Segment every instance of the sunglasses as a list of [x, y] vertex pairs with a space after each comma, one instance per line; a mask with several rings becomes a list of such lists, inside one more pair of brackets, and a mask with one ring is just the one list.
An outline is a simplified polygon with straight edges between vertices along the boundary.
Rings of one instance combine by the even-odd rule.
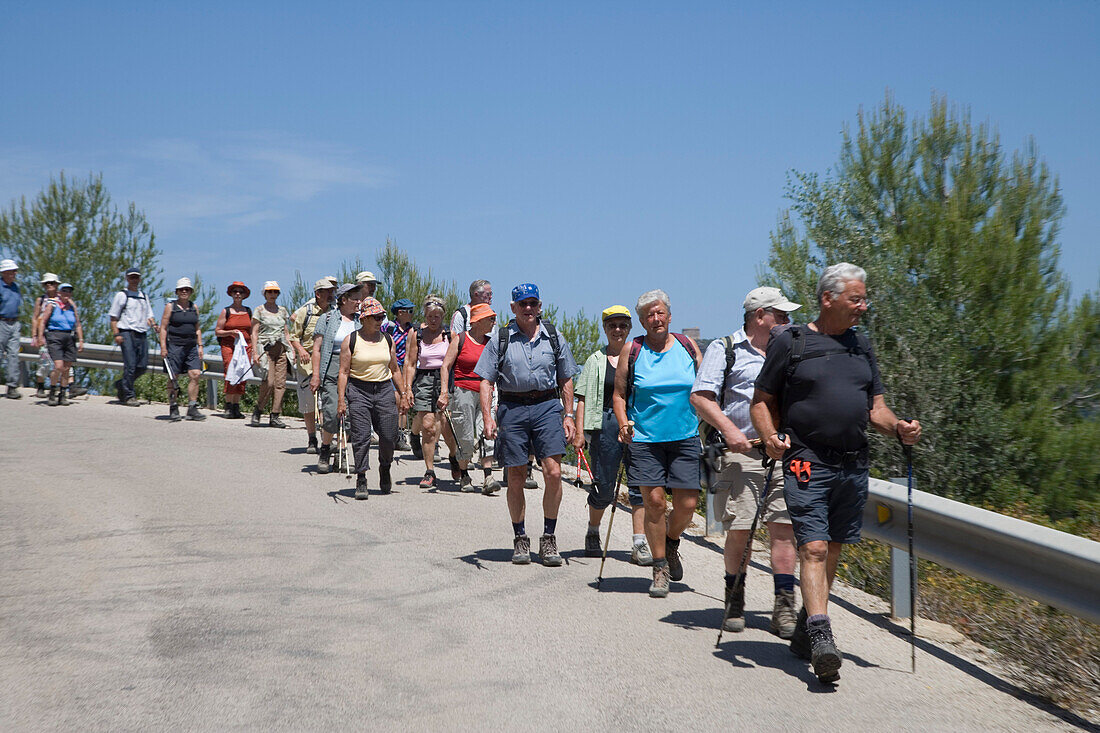
[[177, 288], [176, 291], [178, 293], [192, 293], [194, 289], [187, 287], [183, 288]]
[[381, 321], [385, 320], [385, 314], [376, 314], [374, 315], [364, 316], [365, 318], [369, 318], [377, 321]]

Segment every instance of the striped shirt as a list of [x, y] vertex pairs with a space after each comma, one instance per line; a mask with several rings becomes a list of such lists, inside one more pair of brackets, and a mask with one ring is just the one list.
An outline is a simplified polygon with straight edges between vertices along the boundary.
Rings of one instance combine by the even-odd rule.
[[[750, 406], [754, 392], [755, 381], [764, 363], [764, 357], [751, 344], [743, 328], [733, 335], [735, 360], [727, 378], [725, 393], [719, 397], [723, 412], [751, 441], [758, 436], [750, 420]], [[721, 389], [726, 360], [724, 339], [717, 339], [708, 344], [691, 392], [709, 391], [717, 396]]]

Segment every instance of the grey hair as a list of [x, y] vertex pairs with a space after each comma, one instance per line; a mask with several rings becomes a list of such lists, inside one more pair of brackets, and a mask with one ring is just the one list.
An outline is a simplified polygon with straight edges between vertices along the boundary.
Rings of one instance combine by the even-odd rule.
[[426, 314], [428, 309], [435, 307], [445, 312], [445, 304], [443, 300], [440, 296], [433, 294], [428, 294], [423, 303], [423, 309]]
[[671, 307], [669, 297], [662, 289], [655, 289], [643, 293], [638, 299], [635, 310], [640, 319], [644, 319], [646, 310], [652, 305], [658, 302], [663, 303], [671, 315]]
[[816, 293], [817, 300], [820, 305], [823, 294], [827, 291], [832, 294], [831, 300], [836, 300], [843, 291], [845, 284], [850, 281], [855, 280], [866, 283], [866, 271], [862, 268], [848, 262], [840, 262], [826, 268], [819, 280]]
[[472, 282], [469, 287], [469, 294], [471, 299], [484, 287], [492, 284], [487, 280], [479, 279]]

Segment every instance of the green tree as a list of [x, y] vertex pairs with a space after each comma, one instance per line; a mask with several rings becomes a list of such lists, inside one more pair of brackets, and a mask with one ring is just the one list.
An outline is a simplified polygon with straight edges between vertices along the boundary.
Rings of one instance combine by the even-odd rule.
[[[845, 129], [835, 174], [792, 173], [788, 190], [801, 232], [788, 212], [781, 213], [761, 279], [813, 304], [817, 278], [826, 264], [847, 260], [866, 268], [873, 303], [865, 319], [896, 411], [919, 418], [926, 427], [919, 473], [927, 490], [996, 506], [1035, 500], [1053, 515], [1079, 512], [1097, 497], [1097, 470], [1049, 443], [1057, 435], [1096, 435], [1096, 358], [1100, 320], [1093, 295], [1071, 305], [1065, 278], [1058, 268], [1057, 234], [1064, 209], [1057, 181], [1029, 140], [1024, 150], [1007, 155], [989, 124], [972, 125], [969, 113], [934, 97], [928, 117], [911, 120], [890, 96], [870, 115], [860, 111], [855, 131]], [[874, 465], [895, 476], [901, 469], [898, 452], [889, 440], [873, 439]], [[1063, 479], [1058, 487], [1048, 485], [1053, 472]]]
[[[112, 202], [101, 175], [91, 175], [85, 180], [69, 179], [63, 172], [30, 201], [22, 197], [0, 212], [0, 241], [5, 241], [23, 270], [30, 273], [55, 272], [65, 281], [74, 284], [74, 298], [80, 310], [86, 340], [91, 343], [108, 343], [109, 325], [107, 312], [112, 294], [124, 286], [123, 273], [129, 265], [141, 268], [143, 275], [143, 290], [153, 295], [163, 289], [158, 262], [160, 254], [153, 231], [142, 212], [132, 202], [120, 211]], [[33, 305], [32, 298], [24, 300], [28, 318]]]

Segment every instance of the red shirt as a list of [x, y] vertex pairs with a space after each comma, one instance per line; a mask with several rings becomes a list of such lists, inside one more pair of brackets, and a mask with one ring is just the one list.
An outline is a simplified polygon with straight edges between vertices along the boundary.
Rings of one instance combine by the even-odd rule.
[[470, 334], [466, 333], [462, 341], [462, 345], [455, 362], [454, 369], [454, 381], [456, 386], [471, 391], [479, 391], [482, 379], [473, 371], [488, 340], [487, 336], [485, 344], [478, 344]]

